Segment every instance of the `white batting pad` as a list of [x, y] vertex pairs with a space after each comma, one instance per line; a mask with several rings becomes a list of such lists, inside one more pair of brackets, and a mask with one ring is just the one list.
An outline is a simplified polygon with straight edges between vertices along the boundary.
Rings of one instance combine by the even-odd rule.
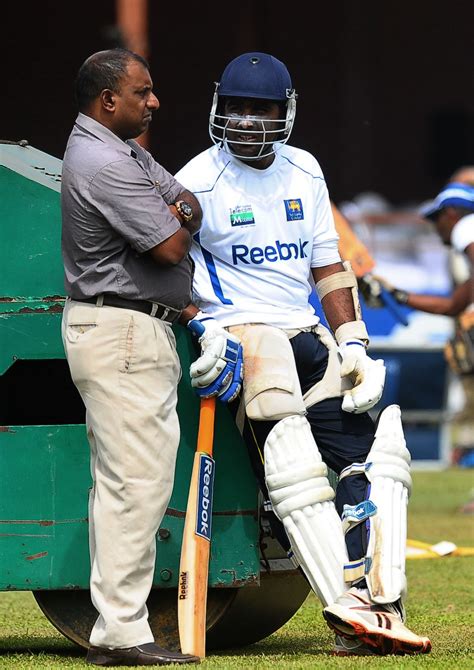
[[381, 413], [375, 436], [375, 440], [364, 464], [355, 464], [341, 472], [341, 478], [363, 471], [370, 483], [370, 492], [366, 503], [372, 503], [375, 509], [365, 520], [368, 525], [369, 538], [367, 552], [364, 562], [364, 571], [371, 598], [375, 603], [384, 604], [394, 602], [405, 595], [406, 591], [405, 565], [407, 528], [407, 506], [412, 484], [410, 473], [411, 458], [404, 437], [399, 405], [390, 405]]
[[347, 553], [340, 519], [333, 502], [335, 494], [327, 478], [327, 466], [323, 463], [306, 417], [301, 416], [291, 416], [280, 421], [268, 435], [264, 449], [266, 483], [274, 512], [282, 522], [290, 540], [293, 551], [308, 580], [324, 606], [332, 603], [346, 590], [342, 570], [347, 559]]

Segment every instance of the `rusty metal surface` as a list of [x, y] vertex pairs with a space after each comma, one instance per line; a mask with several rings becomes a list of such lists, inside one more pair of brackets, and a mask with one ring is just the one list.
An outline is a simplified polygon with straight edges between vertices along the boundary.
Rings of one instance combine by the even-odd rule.
[[277, 573], [261, 573], [258, 587], [246, 587], [235, 590], [235, 598], [229, 603], [228, 607], [221, 617], [211, 626], [207, 630], [207, 649], [212, 650], [219, 650], [246, 646], [263, 639], [279, 629], [297, 612], [306, 599], [311, 589], [307, 581], [298, 570]]
[[19, 314], [52, 313], [62, 313], [64, 306], [65, 298], [60, 296], [51, 296], [37, 299], [23, 298], [13, 298], [5, 296], [0, 296], [0, 315]]
[[[81, 647], [88, 648], [90, 632], [98, 615], [90, 599], [90, 592], [86, 590], [46, 590], [44, 591], [34, 591], [34, 596], [41, 610], [52, 624], [66, 637]], [[171, 650], [179, 650], [179, 640], [177, 618], [177, 589], [169, 589], [161, 590], [153, 589], [146, 603], [149, 611], [149, 622], [157, 643]], [[207, 628], [211, 628], [224, 616], [226, 611], [236, 596], [237, 590], [233, 589], [224, 590], [216, 589], [210, 589], [208, 593], [207, 620]]]
[[[299, 571], [294, 570], [278, 573], [262, 573], [259, 586], [246, 586], [242, 588], [224, 589], [212, 588], [208, 590], [206, 629], [207, 633], [207, 647], [209, 651], [240, 647], [259, 641], [281, 628], [298, 610], [304, 602], [310, 590], [309, 584]], [[97, 617], [97, 612], [91, 603], [89, 590], [46, 590], [34, 592], [35, 599], [48, 620], [66, 637], [83, 648], [88, 648], [90, 632]], [[179, 650], [179, 640], [177, 616], [177, 589], [153, 589], [147, 601], [150, 626], [157, 643], [171, 650]]]

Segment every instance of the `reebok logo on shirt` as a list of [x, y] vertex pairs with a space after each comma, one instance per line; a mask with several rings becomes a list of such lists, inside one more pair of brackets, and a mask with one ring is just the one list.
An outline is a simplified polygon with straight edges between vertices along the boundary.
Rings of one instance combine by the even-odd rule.
[[232, 245], [232, 261], [234, 265], [245, 264], [261, 264], [265, 261], [274, 262], [279, 261], [287, 261], [289, 260], [308, 257], [305, 248], [310, 242], [299, 239], [297, 244], [294, 242], [286, 243], [276, 239], [275, 246], [268, 245], [263, 248], [258, 246], [252, 247], [242, 244]]

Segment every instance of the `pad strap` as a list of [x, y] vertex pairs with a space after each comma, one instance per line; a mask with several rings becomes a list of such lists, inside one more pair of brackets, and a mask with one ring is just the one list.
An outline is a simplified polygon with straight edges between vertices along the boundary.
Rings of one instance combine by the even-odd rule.
[[354, 584], [369, 573], [372, 563], [372, 559], [368, 557], [363, 558], [358, 560], [350, 561], [344, 565], [344, 579], [346, 583], [350, 584]]
[[353, 506], [345, 504], [343, 509], [342, 520], [342, 526], [344, 534], [348, 532], [352, 528], [361, 523], [370, 517], [376, 514], [377, 508], [375, 504], [370, 500], [365, 500]]

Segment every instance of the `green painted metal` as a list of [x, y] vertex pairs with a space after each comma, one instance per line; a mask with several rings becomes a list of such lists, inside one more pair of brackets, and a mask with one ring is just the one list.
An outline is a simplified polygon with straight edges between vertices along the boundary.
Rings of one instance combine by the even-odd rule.
[[[0, 470], [3, 474], [0, 498], [0, 589], [44, 589], [87, 588], [89, 577], [87, 499], [90, 485], [88, 445], [84, 425], [48, 425], [44, 426], [13, 426], [0, 432]], [[237, 586], [258, 581], [259, 573], [256, 490], [243, 445], [233, 431], [233, 425], [228, 415], [219, 412], [215, 447], [216, 475], [210, 579], [211, 586]], [[194, 408], [180, 399], [180, 405], [186, 414], [186, 421], [180, 446], [173, 494], [157, 539], [157, 560], [154, 584], [165, 588], [176, 586], [180, 547], [198, 416]]]
[[[0, 470], [2, 474], [0, 499], [0, 589], [26, 590], [88, 588], [89, 573], [87, 501], [90, 484], [89, 453], [84, 424], [64, 424], [58, 425], [18, 425], [0, 426]], [[0, 145], [0, 220], [3, 239], [0, 249], [0, 379], [18, 361], [56, 360], [65, 358], [60, 333], [61, 314], [64, 301], [63, 277], [60, 251], [60, 216], [59, 189], [61, 162], [33, 148]], [[216, 587], [236, 587], [258, 582], [260, 573], [258, 507], [258, 493], [245, 448], [226, 407], [218, 404], [214, 452], [216, 463], [213, 528], [210, 569], [210, 585]], [[163, 588], [176, 587], [181, 539], [198, 424], [199, 402], [189, 384], [187, 370], [195, 355], [190, 337], [185, 329], [176, 326], [175, 331], [183, 373], [179, 386], [179, 409], [181, 436], [173, 495], [157, 538], [157, 560], [154, 585]]]
[[1, 299], [10, 298], [16, 301], [31, 298], [39, 299], [47, 296], [64, 295], [62, 261], [58, 253], [61, 230], [61, 221], [59, 201], [59, 183], [51, 175], [57, 174], [60, 168], [61, 162], [33, 149], [4, 145], [0, 145], [0, 195], [2, 242], [0, 253], [1, 281]]
[[[59, 359], [64, 358], [64, 352], [60, 331], [61, 313], [47, 311], [47, 306], [41, 307], [35, 306], [35, 311], [23, 313], [20, 311], [32, 303], [15, 302], [16, 311], [0, 311], [0, 374], [3, 374], [18, 360]], [[11, 309], [11, 302], [6, 304], [0, 302], [0, 310]], [[63, 301], [60, 303], [56, 303], [53, 308], [62, 312]]]

